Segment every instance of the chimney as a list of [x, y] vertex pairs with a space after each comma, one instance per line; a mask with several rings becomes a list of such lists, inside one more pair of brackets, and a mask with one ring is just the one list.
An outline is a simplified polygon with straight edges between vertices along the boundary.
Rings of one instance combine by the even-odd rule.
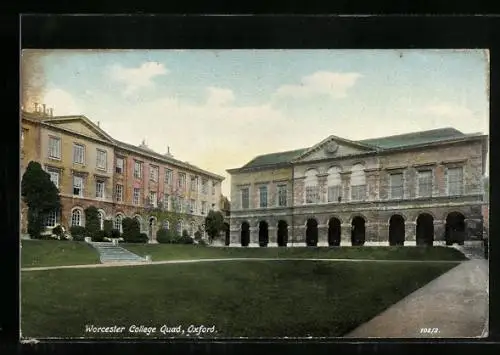
[[38, 103], [34, 103], [34, 111], [37, 112], [38, 112], [38, 108], [39, 104]]
[[49, 116], [52, 117], [53, 117], [53, 108], [50, 108], [49, 111]]
[[45, 116], [46, 112], [46, 104], [43, 104], [43, 113]]
[[97, 126], [100, 127], [100, 123], [101, 122], [97, 121]]

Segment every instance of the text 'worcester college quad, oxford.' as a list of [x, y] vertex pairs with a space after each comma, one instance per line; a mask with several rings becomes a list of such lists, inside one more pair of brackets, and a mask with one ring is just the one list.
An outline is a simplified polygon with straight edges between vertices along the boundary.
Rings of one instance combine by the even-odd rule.
[[[52, 116], [52, 110], [37, 104], [33, 112], [22, 111], [21, 156], [21, 176], [30, 161], [39, 162], [60, 192], [62, 211], [54, 211], [46, 218], [45, 227], [49, 230], [59, 224], [67, 228], [74, 226], [85, 226], [85, 209], [90, 206], [95, 206], [98, 210], [102, 230], [104, 220], [111, 220], [115, 229], [122, 231], [122, 221], [125, 217], [136, 218], [139, 222], [141, 231], [148, 234], [149, 242], [156, 242], [156, 231], [167, 222], [159, 221], [148, 213], [153, 208], [160, 208], [171, 212], [174, 205], [179, 207], [177, 212], [186, 217], [177, 224], [178, 233], [186, 229], [191, 235], [202, 226], [209, 210], [220, 210], [222, 176], [201, 169], [193, 165], [174, 158], [168, 148], [166, 154], [160, 154], [148, 148], [144, 141], [140, 146], [131, 145], [112, 138], [95, 123], [83, 115], [65, 116]], [[21, 203], [21, 233], [26, 233], [27, 223], [27, 206]]]
[[465, 134], [453, 128], [443, 128], [401, 135], [356, 141], [330, 136], [312, 147], [258, 156], [242, 167], [228, 170], [231, 177], [231, 206], [230, 233], [231, 245], [278, 246], [417, 245], [455, 244], [481, 237], [483, 225], [482, 207], [486, 202], [483, 197], [483, 182], [489, 138], [482, 134]]

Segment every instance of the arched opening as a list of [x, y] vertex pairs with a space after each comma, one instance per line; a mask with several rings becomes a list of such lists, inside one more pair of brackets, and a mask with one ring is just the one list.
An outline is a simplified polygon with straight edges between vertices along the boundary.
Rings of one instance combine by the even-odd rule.
[[341, 236], [341, 223], [339, 219], [334, 217], [333, 217], [329, 219], [328, 228], [328, 245], [331, 246], [340, 246]]
[[358, 216], [357, 216], [352, 219], [351, 235], [351, 242], [352, 246], [363, 246], [365, 242], [365, 221], [362, 217]]
[[225, 246], [229, 246], [230, 244], [230, 227], [228, 223], [224, 223], [225, 239]]
[[317, 246], [318, 240], [318, 223], [314, 218], [313, 220], [312, 218], [307, 220], [306, 229], [306, 245], [309, 246]]
[[104, 225], [105, 215], [103, 211], [101, 210], [99, 210], [98, 213], [98, 218], [99, 222], [100, 230], [102, 230], [104, 229]]
[[427, 213], [423, 213], [418, 216], [416, 223], [416, 245], [425, 245], [432, 246], [434, 239], [434, 221], [433, 216]]
[[115, 216], [114, 225], [114, 229], [117, 230], [121, 233], [123, 233], [123, 225], [122, 227], [123, 216], [122, 214], [118, 214]]
[[287, 246], [288, 236], [288, 225], [286, 221], [282, 220], [281, 219], [278, 223], [277, 236], [277, 243], [279, 247], [285, 247]]
[[267, 247], [269, 240], [268, 230], [268, 226], [267, 222], [263, 221], [259, 222], [259, 246], [262, 247]]
[[445, 237], [446, 245], [451, 245], [455, 243], [462, 245], [464, 244], [466, 231], [465, 224], [465, 219], [464, 215], [458, 212], [453, 212], [448, 215], [446, 219], [445, 232]]
[[149, 218], [148, 229], [148, 234], [149, 240], [153, 240], [154, 230], [156, 222], [156, 221], [155, 217], [151, 217]]
[[241, 246], [246, 247], [249, 245], [250, 241], [250, 227], [248, 223], [249, 222], [243, 222], [241, 226]]
[[71, 215], [71, 226], [84, 226], [83, 219], [83, 211], [78, 208], [76, 208], [72, 210]]
[[138, 223], [140, 231], [142, 232], [143, 230], [143, 225], [141, 216], [137, 215], [135, 215], [134, 218]]
[[400, 215], [394, 215], [390, 217], [389, 226], [389, 246], [400, 246], [404, 245], [405, 237], [405, 222], [404, 218]]

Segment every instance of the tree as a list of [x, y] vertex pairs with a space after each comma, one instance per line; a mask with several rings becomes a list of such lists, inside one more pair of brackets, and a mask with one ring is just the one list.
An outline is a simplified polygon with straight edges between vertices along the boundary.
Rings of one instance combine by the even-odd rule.
[[60, 210], [61, 206], [59, 191], [50, 179], [50, 175], [44, 171], [38, 162], [31, 161], [28, 165], [23, 175], [21, 185], [21, 195], [28, 208], [28, 233], [34, 238], [38, 238], [44, 227], [44, 220], [48, 213]]
[[210, 243], [219, 236], [220, 232], [224, 229], [224, 216], [220, 211], [216, 211], [210, 210], [205, 220], [205, 230], [208, 234]]
[[99, 213], [97, 208], [94, 206], [89, 206], [89, 207], [85, 209], [85, 225], [88, 233], [91, 237], [97, 235], [101, 228], [100, 227]]

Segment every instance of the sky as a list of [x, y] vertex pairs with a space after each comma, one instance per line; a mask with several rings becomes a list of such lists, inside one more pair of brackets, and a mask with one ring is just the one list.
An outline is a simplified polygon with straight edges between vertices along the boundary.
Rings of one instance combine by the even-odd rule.
[[231, 180], [225, 169], [241, 167], [257, 155], [313, 146], [330, 135], [357, 140], [445, 127], [453, 127], [465, 133], [481, 132], [489, 135], [489, 65], [487, 51], [479, 50], [129, 50], [37, 50], [23, 51], [21, 74], [24, 108], [30, 110], [36, 101], [53, 108], [54, 115], [84, 114], [117, 140], [138, 145], [144, 140], [150, 148], [164, 154], [169, 146], [174, 157], [226, 177], [222, 187], [223, 194], [229, 196]]

